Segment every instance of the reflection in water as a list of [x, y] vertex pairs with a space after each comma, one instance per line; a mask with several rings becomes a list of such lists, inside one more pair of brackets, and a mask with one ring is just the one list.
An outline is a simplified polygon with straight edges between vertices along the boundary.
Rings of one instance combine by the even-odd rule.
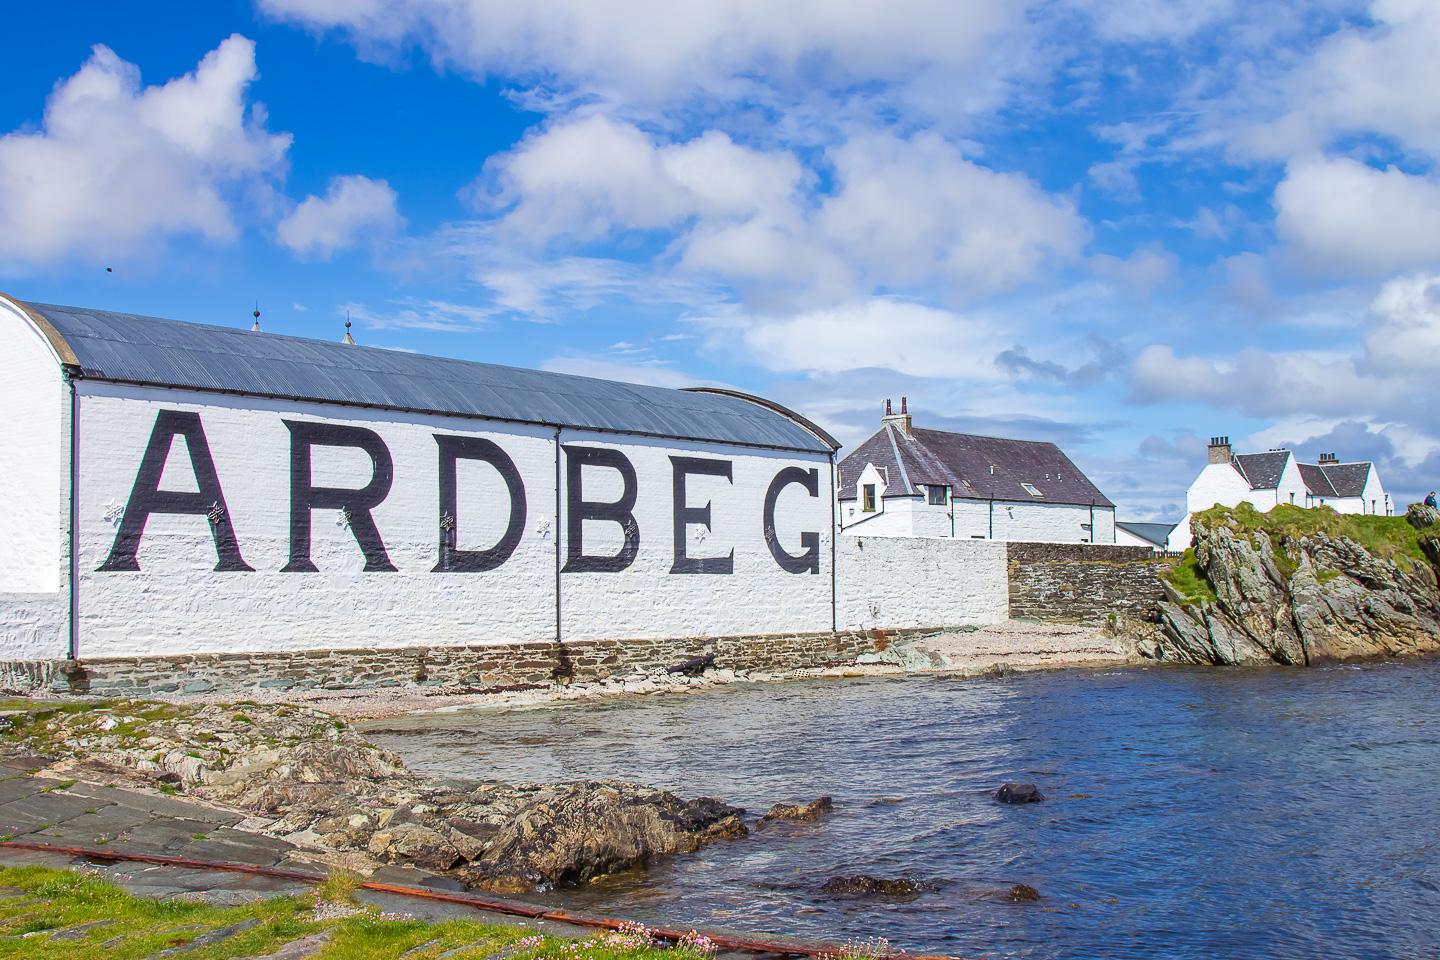
[[[588, 705], [443, 714], [379, 723], [366, 734], [432, 775], [515, 780], [622, 778], [663, 786], [686, 796], [715, 795], [759, 814], [772, 803], [834, 795], [837, 812], [817, 824], [786, 824], [630, 875], [548, 895], [552, 902], [639, 919], [837, 938], [884, 935], [907, 949], [992, 957], [1434, 957], [1440, 949], [1440, 714], [1434, 703], [1440, 660], [1301, 670], [1114, 670], [1037, 674], [1006, 680], [860, 680], [752, 686]], [[826, 878], [855, 873], [934, 880], [940, 888], [905, 902], [842, 900], [818, 892]], [[992, 802], [993, 790], [1005, 780], [1035, 781], [1048, 797], [1045, 803], [1009, 808]], [[1020, 881], [1042, 891], [1039, 904], [1004, 903], [1004, 888]]]

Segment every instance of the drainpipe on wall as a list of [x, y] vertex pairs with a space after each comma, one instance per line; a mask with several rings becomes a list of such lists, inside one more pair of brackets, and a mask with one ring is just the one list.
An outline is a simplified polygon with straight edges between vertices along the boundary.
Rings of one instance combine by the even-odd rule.
[[562, 640], [561, 574], [561, 428], [557, 426], [555, 430], [555, 498], [554, 527], [553, 531], [555, 547], [554, 573], [555, 581], [555, 643], [560, 644]]
[[993, 526], [994, 528], [994, 499], [992, 496], [989, 500], [989, 528], [988, 539], [994, 540]]
[[832, 514], [832, 521], [830, 534], [831, 546], [832, 598], [832, 633], [838, 633], [838, 574], [837, 565], [839, 528], [842, 521], [838, 511], [838, 484], [836, 472], [835, 450], [830, 452], [830, 470], [831, 474], [830, 499]]
[[1093, 497], [1089, 508], [1090, 528], [1089, 540], [1092, 544], [1097, 543], [1095, 531], [1095, 503], [1094, 505]]
[[69, 540], [69, 617], [68, 658], [71, 662], [78, 660], [79, 648], [79, 602], [78, 589], [79, 561], [79, 507], [78, 500], [80, 476], [79, 437], [79, 417], [80, 403], [75, 381], [76, 371], [67, 366], [63, 368], [63, 374], [70, 387], [70, 467]]

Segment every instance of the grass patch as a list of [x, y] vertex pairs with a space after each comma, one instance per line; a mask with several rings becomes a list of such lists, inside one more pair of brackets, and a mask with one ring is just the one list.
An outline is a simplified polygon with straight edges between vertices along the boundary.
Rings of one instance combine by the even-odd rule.
[[1417, 563], [1427, 562], [1421, 546], [1422, 533], [1411, 526], [1403, 516], [1389, 517], [1370, 515], [1340, 515], [1328, 506], [1305, 508], [1287, 504], [1280, 505], [1268, 512], [1262, 513], [1246, 502], [1234, 508], [1218, 506], [1194, 515], [1198, 524], [1204, 526], [1228, 526], [1235, 529], [1269, 536], [1275, 549], [1276, 561], [1286, 575], [1294, 571], [1295, 563], [1283, 548], [1285, 542], [1321, 533], [1337, 538], [1347, 538], [1361, 545], [1373, 556], [1393, 561], [1407, 572]]
[[316, 890], [316, 895], [319, 899], [340, 904], [349, 904], [355, 902], [355, 895], [362, 881], [358, 875], [342, 868], [331, 868], [325, 881]]
[[1218, 598], [1211, 586], [1199, 569], [1194, 549], [1186, 549], [1182, 558], [1167, 571], [1164, 578], [1182, 598], [1182, 605], [1190, 606], [1205, 603], [1214, 603]]
[[[0, 900], [0, 960], [93, 960], [100, 953], [108, 960], [142, 960], [171, 947], [186, 945], [207, 932], [249, 921], [254, 925], [224, 940], [184, 951], [183, 960], [227, 960], [268, 955], [286, 943], [330, 929], [331, 938], [315, 960], [395, 960], [410, 950], [409, 960], [432, 960], [447, 952], [456, 960], [477, 960], [508, 946], [513, 960], [563, 957], [567, 960], [706, 960], [714, 951], [702, 937], [669, 949], [657, 944], [642, 927], [600, 934], [584, 940], [568, 940], [535, 934], [525, 928], [460, 919], [435, 922], [385, 916], [373, 908], [338, 920], [314, 920], [312, 897], [278, 897], [239, 907], [221, 907], [176, 900], [162, 901], [133, 896], [111, 883], [80, 872], [37, 867], [0, 868], [0, 885], [22, 891]], [[104, 924], [78, 932], [73, 940], [53, 941], [51, 933], [99, 921]], [[12, 906], [31, 899], [45, 899], [47, 903]]]

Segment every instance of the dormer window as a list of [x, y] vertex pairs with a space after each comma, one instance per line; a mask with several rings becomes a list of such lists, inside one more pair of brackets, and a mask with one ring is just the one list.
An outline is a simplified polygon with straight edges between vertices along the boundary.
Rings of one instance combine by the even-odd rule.
[[948, 487], [941, 485], [931, 485], [927, 487], [928, 493], [928, 501], [929, 505], [942, 506], [946, 505]]
[[876, 511], [876, 488], [874, 484], [866, 484], [861, 487], [862, 501], [862, 511], [866, 513], [872, 513]]
[[1033, 497], [1039, 498], [1043, 497], [1043, 493], [1033, 485], [1029, 483], [1022, 482], [1021, 485], [1024, 490]]

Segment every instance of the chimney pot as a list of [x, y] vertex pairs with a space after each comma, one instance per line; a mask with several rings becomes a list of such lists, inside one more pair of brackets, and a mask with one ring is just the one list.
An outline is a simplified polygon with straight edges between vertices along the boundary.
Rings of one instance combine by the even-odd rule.
[[1229, 463], [1232, 458], [1232, 448], [1228, 436], [1218, 436], [1212, 437], [1208, 449], [1208, 464], [1222, 464]]
[[908, 414], [908, 406], [907, 397], [902, 396], [901, 405], [901, 414], [904, 415]]

